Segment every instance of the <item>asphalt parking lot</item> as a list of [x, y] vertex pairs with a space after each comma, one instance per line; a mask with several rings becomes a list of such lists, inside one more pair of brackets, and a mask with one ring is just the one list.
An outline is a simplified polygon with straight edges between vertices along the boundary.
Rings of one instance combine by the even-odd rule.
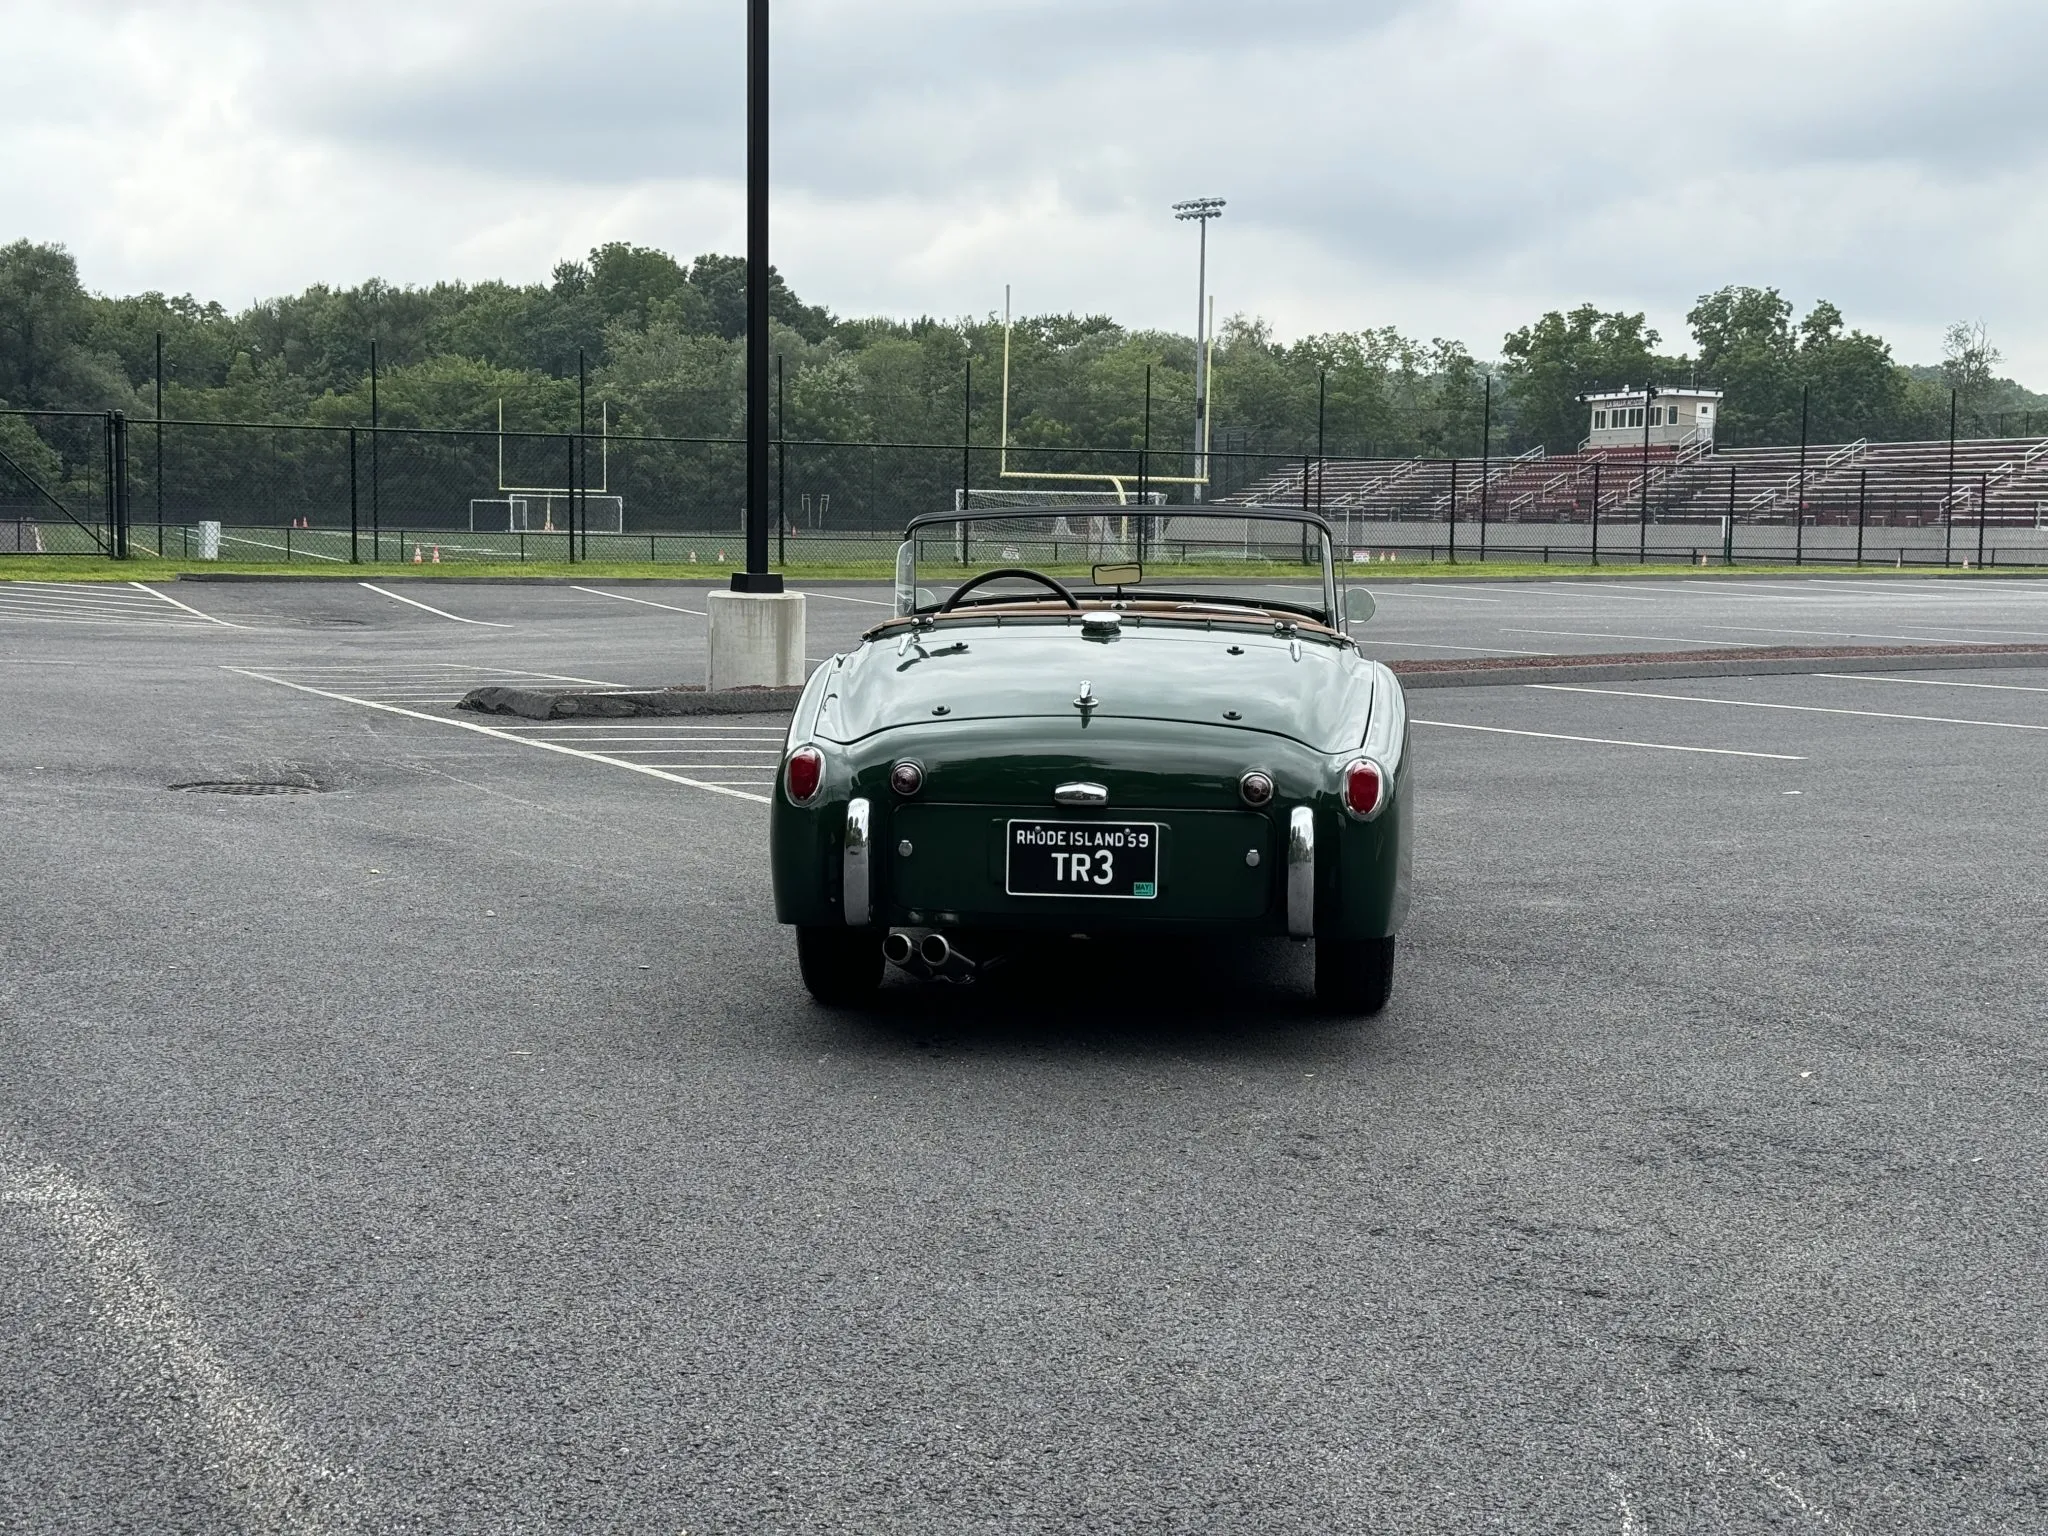
[[[157, 590], [0, 587], [0, 1529], [825, 1532], [2028, 1532], [2048, 1528], [2044, 1029], [2048, 1024], [2048, 668], [1418, 690], [1418, 895], [1388, 1012], [1368, 1024], [1320, 1017], [1296, 950], [1071, 952], [1059, 970], [965, 991], [892, 984], [871, 1014], [813, 1006], [768, 906], [763, 807], [782, 722], [765, 716], [554, 727], [463, 718], [447, 706], [476, 682], [552, 679], [640, 686], [698, 678], [702, 588], [180, 583]], [[2048, 586], [1791, 580], [1384, 588], [1370, 637], [1387, 656], [2048, 639]], [[812, 655], [850, 645], [888, 594], [849, 584], [811, 603]], [[170, 791], [168, 784], [253, 777], [307, 790], [259, 796]]]

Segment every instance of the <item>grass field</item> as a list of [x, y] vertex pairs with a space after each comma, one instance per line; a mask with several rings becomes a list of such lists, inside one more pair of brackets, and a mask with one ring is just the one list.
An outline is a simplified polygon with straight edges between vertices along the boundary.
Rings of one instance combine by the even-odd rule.
[[[460, 563], [367, 562], [330, 568], [285, 567], [276, 563], [137, 558], [119, 562], [95, 555], [0, 556], [0, 581], [116, 582], [177, 580], [181, 575], [248, 575], [287, 581], [298, 579], [572, 579], [593, 580], [650, 579], [725, 584], [734, 566], [692, 566], [671, 561], [494, 562], [465, 560]], [[1366, 582], [1397, 580], [1495, 580], [1519, 578], [1752, 577], [1764, 570], [1778, 576], [1799, 570], [1816, 575], [1841, 575], [1853, 566], [1747, 563], [1734, 566], [1620, 562], [1598, 566], [1499, 561], [1448, 563], [1415, 560], [1344, 566], [1348, 580]], [[1295, 580], [1305, 573], [1299, 564], [1239, 561], [1177, 564], [1152, 571], [1152, 585], [1179, 579]], [[794, 564], [777, 568], [796, 580], [887, 580], [893, 577], [893, 562], [877, 560]], [[2048, 576], [2048, 567], [1998, 566], [1994, 571], [1869, 565], [1861, 569], [1866, 576], [1969, 579], [2014, 576]], [[942, 583], [988, 567], [931, 566], [921, 565], [920, 579]], [[1055, 565], [1046, 572], [1060, 578], [1087, 579], [1087, 567]]]

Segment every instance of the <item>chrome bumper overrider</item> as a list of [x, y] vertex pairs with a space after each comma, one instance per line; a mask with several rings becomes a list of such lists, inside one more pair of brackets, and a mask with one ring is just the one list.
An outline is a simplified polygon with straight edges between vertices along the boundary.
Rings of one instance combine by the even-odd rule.
[[1315, 932], [1315, 832], [1313, 812], [1309, 807], [1299, 806], [1291, 811], [1288, 829], [1286, 883], [1287, 923], [1290, 938], [1310, 938]]
[[866, 798], [852, 798], [847, 805], [842, 872], [842, 893], [844, 920], [848, 926], [867, 926], [872, 919], [870, 804]]

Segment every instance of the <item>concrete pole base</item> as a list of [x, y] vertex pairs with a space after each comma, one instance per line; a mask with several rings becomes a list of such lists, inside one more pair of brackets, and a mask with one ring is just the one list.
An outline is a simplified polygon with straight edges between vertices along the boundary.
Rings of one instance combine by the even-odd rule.
[[805, 599], [801, 593], [745, 593], [714, 589], [707, 594], [708, 631], [707, 689], [714, 692], [736, 688], [799, 686], [805, 681]]

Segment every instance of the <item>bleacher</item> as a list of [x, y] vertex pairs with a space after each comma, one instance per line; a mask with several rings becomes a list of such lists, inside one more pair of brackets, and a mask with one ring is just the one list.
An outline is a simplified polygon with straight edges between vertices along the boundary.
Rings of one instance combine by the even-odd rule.
[[[1630, 515], [1642, 507], [1647, 473], [1649, 513], [1655, 522], [1717, 522], [1732, 509], [1742, 522], [1791, 522], [1801, 499], [1801, 454], [1798, 446], [1717, 450], [1695, 443], [1636, 449], [1594, 449], [1493, 460], [1371, 459], [1297, 463], [1215, 500], [1215, 505], [1309, 506], [1334, 522], [1443, 521], [1455, 503], [1456, 518], [1515, 523], [1586, 522], [1597, 498], [1602, 518]], [[1805, 452], [1804, 509], [1808, 524], [1855, 524], [1860, 514], [1871, 528], [1975, 522], [1981, 513], [1992, 526], [2048, 526], [2048, 438], [1958, 439], [1951, 454], [1948, 441], [1808, 445]]]

